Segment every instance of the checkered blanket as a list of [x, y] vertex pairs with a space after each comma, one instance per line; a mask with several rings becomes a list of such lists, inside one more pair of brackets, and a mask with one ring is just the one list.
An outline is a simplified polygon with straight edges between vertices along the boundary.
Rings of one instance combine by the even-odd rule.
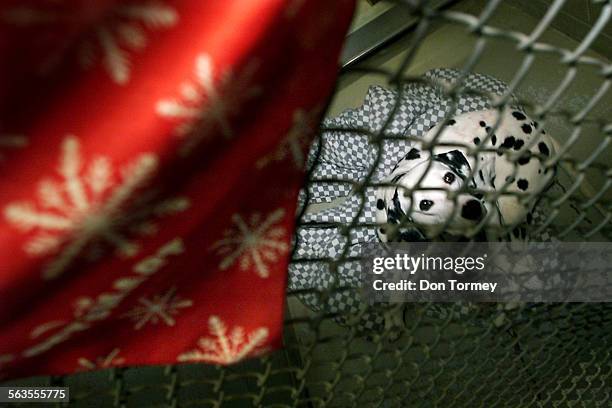
[[[289, 269], [289, 288], [296, 290], [314, 289], [318, 291], [334, 288], [325, 300], [316, 292], [300, 295], [302, 301], [311, 308], [338, 315], [337, 321], [345, 324], [350, 316], [351, 323], [362, 329], [371, 330], [379, 329], [385, 322], [384, 314], [361, 300], [361, 269], [358, 260], [361, 243], [378, 242], [375, 223], [375, 187], [365, 187], [363, 194], [355, 193], [357, 184], [369, 179], [376, 184], [390, 173], [397, 162], [410, 148], [410, 138], [420, 138], [445, 117], [491, 108], [491, 101], [487, 95], [504, 93], [507, 89], [505, 84], [494, 78], [480, 74], [470, 74], [463, 80], [463, 87], [478, 92], [460, 95], [455, 103], [443, 92], [442, 85], [455, 81], [460, 75], [459, 71], [448, 69], [436, 69], [423, 74], [424, 82], [407, 84], [398, 92], [375, 86], [371, 86], [361, 107], [348, 110], [336, 117], [324, 120], [320, 146], [314, 145], [309, 156], [309, 164], [314, 167], [308, 186], [310, 197], [307, 204], [337, 202], [341, 198], [346, 198], [340, 204], [322, 211], [306, 213], [301, 220], [303, 224], [298, 230], [294, 260]], [[545, 232], [531, 239], [548, 242], [551, 237]], [[380, 145], [372, 141], [379, 134], [387, 136]], [[543, 215], [536, 210], [533, 222], [541, 221]], [[445, 313], [441, 305], [437, 305], [437, 313]], [[378, 148], [382, 150], [378, 161]], [[306, 194], [302, 191], [302, 204]], [[319, 160], [315, 159], [320, 148]]]

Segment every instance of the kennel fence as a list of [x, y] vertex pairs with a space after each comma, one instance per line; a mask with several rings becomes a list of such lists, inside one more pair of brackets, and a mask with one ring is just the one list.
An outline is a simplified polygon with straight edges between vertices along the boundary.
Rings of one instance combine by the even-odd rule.
[[[378, 312], [385, 316], [410, 316], [399, 324], [387, 324], [384, 330], [365, 333], [352, 324], [360, 316], [310, 310], [299, 299], [307, 293], [323, 299], [348, 288], [334, 286], [326, 290], [301, 290], [288, 292], [284, 350], [233, 366], [185, 365], [139, 368], [121, 368], [62, 377], [26, 379], [11, 384], [70, 386], [73, 407], [180, 407], [309, 406], [344, 407], [353, 406], [390, 407], [561, 406], [610, 407], [612, 398], [612, 306], [608, 304], [533, 304], [467, 309], [461, 304], [450, 304], [444, 313], [431, 313], [436, 304], [383, 305]], [[421, 53], [436, 33], [458, 54], [457, 43], [439, 30], [462, 30], [471, 41], [461, 46], [467, 51], [459, 72], [491, 72], [479, 64], [501, 44], [516, 53], [505, 57], [516, 62], [515, 66], [504, 66], [509, 91], [492, 102], [502, 108], [515, 93], [521, 106], [558, 137], [562, 150], [551, 160], [559, 165], [561, 189], [553, 189], [544, 195], [551, 209], [539, 227], [558, 239], [570, 241], [612, 241], [612, 170], [610, 166], [612, 127], [610, 119], [612, 66], [604, 56], [592, 52], [594, 42], [609, 33], [612, 1], [593, 1], [587, 8], [597, 11], [590, 31], [579, 42], [556, 45], [546, 37], [556, 19], [572, 1], [554, 0], [532, 28], [527, 25], [513, 26], [513, 20], [525, 15], [501, 1], [404, 1], [393, 4], [369, 24], [352, 31], [343, 57], [344, 67], [335, 102], [330, 103], [329, 115], [351, 104], [343, 81], [353, 87], [379, 82], [401, 94], [403, 85], [422, 81]], [[548, 62], [543, 72], [562, 71], [560, 81], [551, 92], [523, 92], [521, 87], [542, 58]], [[342, 183], [349, 186], [352, 194], [361, 197], [360, 213], [364, 209], [367, 187], [375, 187], [369, 173], [365, 180], [313, 179], [319, 148], [306, 183]], [[576, 104], [559, 104], [585, 72], [596, 79], [598, 85]], [[301, 259], [293, 262], [327, 262], [333, 272], [350, 259], [348, 239], [343, 252], [333, 259]], [[393, 136], [381, 132], [360, 132], [380, 155], [382, 141]], [[378, 225], [360, 225], [356, 215], [351, 222], [336, 226], [346, 238], [358, 227], [374, 228]], [[300, 216], [338, 203], [308, 205], [308, 195]], [[399, 51], [391, 69], [382, 55], [393, 47]], [[469, 91], [457, 85], [447, 91], [450, 99]], [[301, 228], [317, 228], [316, 223], [297, 223]], [[345, 325], [336, 324], [338, 317], [344, 317]], [[322, 128], [321, 139], [331, 129]]]

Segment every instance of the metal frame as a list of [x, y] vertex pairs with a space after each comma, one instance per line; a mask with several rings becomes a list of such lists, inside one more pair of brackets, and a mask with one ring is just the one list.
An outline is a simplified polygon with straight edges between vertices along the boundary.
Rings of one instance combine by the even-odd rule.
[[[411, 12], [410, 8], [400, 4], [396, 4], [382, 14], [351, 33], [347, 37], [345, 45], [340, 58], [342, 68], [346, 69], [361, 61], [382, 48], [418, 24], [419, 19]], [[448, 7], [457, 2], [459, 0], [436, 0], [432, 2], [434, 9], [440, 10]]]

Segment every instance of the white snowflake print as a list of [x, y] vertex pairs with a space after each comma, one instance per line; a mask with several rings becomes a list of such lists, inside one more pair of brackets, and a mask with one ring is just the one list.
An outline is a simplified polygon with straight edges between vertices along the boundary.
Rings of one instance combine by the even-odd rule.
[[[35, 339], [53, 330], [58, 328], [63, 327], [70, 323], [70, 320], [55, 320], [53, 321], [49, 321], [34, 327], [30, 333], [30, 338]], [[85, 315], [91, 308], [95, 306], [93, 298], [88, 297], [80, 297], [72, 304], [74, 318], [78, 319]]]
[[197, 57], [195, 65], [195, 81], [185, 82], [180, 86], [180, 99], [164, 99], [157, 104], [157, 112], [164, 117], [170, 118], [180, 121], [173, 132], [178, 136], [186, 138], [181, 150], [183, 154], [189, 153], [195, 145], [205, 138], [209, 137], [216, 131], [226, 138], [230, 138], [233, 134], [231, 120], [245, 103], [261, 93], [261, 88], [253, 85], [252, 81], [259, 64], [253, 61], [237, 74], [228, 69], [216, 74], [213, 59], [207, 54], [202, 54]]
[[[140, 245], [128, 239], [127, 233], [141, 236], [154, 234], [156, 230], [151, 219], [174, 214], [187, 209], [190, 201], [185, 198], [153, 199], [142, 188], [148, 184], [158, 165], [158, 158], [152, 154], [142, 154], [120, 170], [114, 169], [109, 158], [99, 155], [87, 163], [81, 155], [79, 141], [76, 137], [68, 135], [61, 144], [61, 154], [57, 170], [59, 177], [42, 179], [38, 184], [37, 201], [10, 202], [4, 209], [4, 215], [7, 221], [23, 231], [35, 234], [25, 245], [24, 250], [32, 256], [57, 255], [43, 270], [43, 279], [56, 279], [82, 253], [87, 249], [90, 256], [100, 255], [105, 245], [114, 247], [119, 255], [129, 257], [136, 255]], [[135, 192], [139, 192], [137, 201], [132, 198]], [[131, 205], [129, 210], [124, 207]]]
[[[174, 9], [159, 1], [135, 1], [118, 5], [102, 24], [95, 29], [95, 35], [84, 41], [80, 48], [81, 64], [86, 67], [90, 66], [99, 58], [107, 71], [115, 82], [121, 84], [127, 83], [130, 78], [130, 68], [129, 53], [142, 50], [147, 46], [147, 35], [146, 30], [156, 30], [174, 26], [178, 20], [178, 15]], [[100, 52], [94, 50], [98, 47]]]
[[[144, 49], [148, 42], [147, 33], [151, 31], [169, 28], [175, 25], [179, 19], [177, 11], [160, 0], [130, 0], [116, 5], [77, 45], [78, 53], [81, 66], [90, 67], [99, 61], [115, 83], [123, 85], [129, 81], [131, 76], [130, 54]], [[41, 6], [19, 6], [6, 10], [2, 14], [2, 19], [6, 22], [22, 27], [33, 26], [49, 26], [74, 23], [83, 16], [60, 9], [61, 4], [49, 4]]]
[[180, 309], [189, 307], [193, 305], [192, 301], [188, 299], [182, 299], [176, 295], [176, 289], [172, 288], [162, 295], [156, 295], [151, 298], [141, 297], [138, 302], [140, 304], [134, 308], [123, 316], [132, 318], [135, 323], [134, 329], [139, 330], [148, 323], [155, 324], [161, 321], [169, 326], [174, 326], [175, 322], [175, 316], [179, 313]]
[[199, 339], [198, 344], [199, 348], [179, 355], [178, 362], [206, 362], [220, 364], [229, 364], [237, 362], [245, 358], [260, 355], [266, 352], [267, 348], [262, 347], [268, 337], [269, 333], [268, 329], [264, 327], [260, 327], [245, 336], [244, 327], [236, 326], [229, 331], [223, 321], [217, 316], [212, 315], [209, 319], [208, 324], [210, 333], [213, 337], [203, 337]]
[[10, 150], [22, 148], [26, 146], [28, 142], [27, 138], [21, 135], [5, 134], [0, 134], [0, 162], [3, 160], [4, 156], [2, 151], [5, 149]]
[[247, 270], [252, 267], [260, 278], [267, 278], [270, 272], [269, 264], [278, 261], [281, 256], [288, 252], [287, 233], [284, 227], [278, 225], [284, 217], [285, 213], [284, 209], [277, 209], [264, 219], [260, 213], [253, 213], [247, 222], [239, 213], [232, 216], [233, 227], [226, 230], [222, 239], [216, 242], [211, 248], [224, 257], [218, 267], [223, 271], [237, 262], [242, 270]]
[[85, 370], [105, 369], [120, 365], [125, 363], [125, 358], [119, 357], [120, 349], [115, 347], [108, 355], [101, 357], [96, 358], [94, 361], [82, 357], [78, 359], [78, 364], [80, 369]]
[[291, 161], [296, 169], [303, 169], [306, 163], [306, 159], [305, 154], [318, 126], [321, 110], [319, 106], [308, 112], [302, 109], [296, 110], [293, 115], [293, 123], [291, 128], [276, 150], [261, 158], [256, 163], [256, 167], [260, 169], [265, 167], [273, 161], [281, 161], [291, 156]]

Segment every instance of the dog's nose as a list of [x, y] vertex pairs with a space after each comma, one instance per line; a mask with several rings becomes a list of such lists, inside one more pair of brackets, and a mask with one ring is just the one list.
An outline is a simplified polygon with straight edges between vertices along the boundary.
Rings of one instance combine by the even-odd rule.
[[483, 210], [482, 206], [478, 200], [470, 200], [464, 204], [461, 211], [461, 216], [466, 219], [474, 221], [478, 221], [482, 219], [483, 215]]

